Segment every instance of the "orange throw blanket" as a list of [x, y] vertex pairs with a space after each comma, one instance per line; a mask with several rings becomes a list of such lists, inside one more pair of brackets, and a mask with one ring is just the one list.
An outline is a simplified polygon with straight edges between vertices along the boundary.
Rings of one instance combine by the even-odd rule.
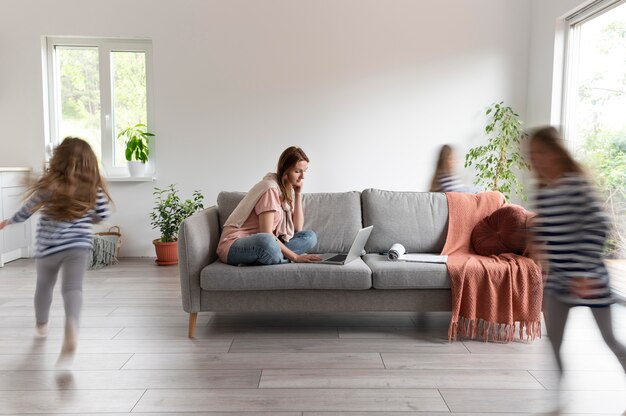
[[529, 258], [509, 253], [488, 257], [475, 254], [471, 244], [471, 233], [476, 224], [506, 203], [504, 196], [497, 191], [478, 194], [446, 193], [449, 211], [448, 231], [446, 243], [442, 251], [442, 255], [448, 255], [447, 268], [451, 282], [452, 300], [452, 314], [448, 335], [450, 340], [456, 339], [458, 333], [465, 337], [474, 338], [479, 337], [486, 341], [490, 338], [495, 341], [513, 341], [517, 322], [519, 326], [519, 338], [523, 339], [524, 331], [528, 340], [533, 340], [541, 336], [542, 275], [540, 267]]

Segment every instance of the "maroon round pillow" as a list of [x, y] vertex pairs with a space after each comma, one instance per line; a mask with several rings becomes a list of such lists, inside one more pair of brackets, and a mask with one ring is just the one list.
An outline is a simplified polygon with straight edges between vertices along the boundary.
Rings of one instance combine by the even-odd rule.
[[472, 244], [476, 253], [484, 256], [497, 255], [503, 253], [511, 253], [522, 254], [526, 247], [526, 224], [527, 218], [530, 213], [520, 206], [511, 204], [507, 204], [482, 220], [476, 225], [472, 232], [471, 239]]

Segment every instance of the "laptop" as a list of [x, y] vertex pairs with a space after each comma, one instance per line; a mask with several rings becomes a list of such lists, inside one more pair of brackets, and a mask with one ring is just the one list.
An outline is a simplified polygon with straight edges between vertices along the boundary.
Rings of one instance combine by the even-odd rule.
[[349, 250], [348, 254], [338, 254], [334, 253], [318, 254], [323, 259], [314, 263], [322, 264], [345, 265], [360, 257], [373, 228], [373, 225], [359, 230]]

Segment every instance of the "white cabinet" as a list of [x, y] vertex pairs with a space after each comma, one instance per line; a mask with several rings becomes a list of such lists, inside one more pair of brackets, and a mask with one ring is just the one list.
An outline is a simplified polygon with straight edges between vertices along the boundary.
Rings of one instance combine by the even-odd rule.
[[[0, 220], [9, 219], [13, 214], [19, 210], [23, 202], [22, 198], [26, 189], [24, 185], [28, 177], [30, 169], [26, 168], [0, 168]], [[5, 263], [23, 257], [29, 257], [31, 254], [31, 219], [23, 223], [12, 224], [4, 228], [0, 233], [0, 268]]]

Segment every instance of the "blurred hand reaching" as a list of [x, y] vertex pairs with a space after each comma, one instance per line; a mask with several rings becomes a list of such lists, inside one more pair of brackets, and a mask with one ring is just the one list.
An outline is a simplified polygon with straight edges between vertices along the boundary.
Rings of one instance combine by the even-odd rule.
[[571, 290], [574, 295], [582, 299], [589, 298], [593, 297], [593, 291], [595, 287], [594, 281], [595, 280], [591, 278], [577, 277], [572, 279]]

